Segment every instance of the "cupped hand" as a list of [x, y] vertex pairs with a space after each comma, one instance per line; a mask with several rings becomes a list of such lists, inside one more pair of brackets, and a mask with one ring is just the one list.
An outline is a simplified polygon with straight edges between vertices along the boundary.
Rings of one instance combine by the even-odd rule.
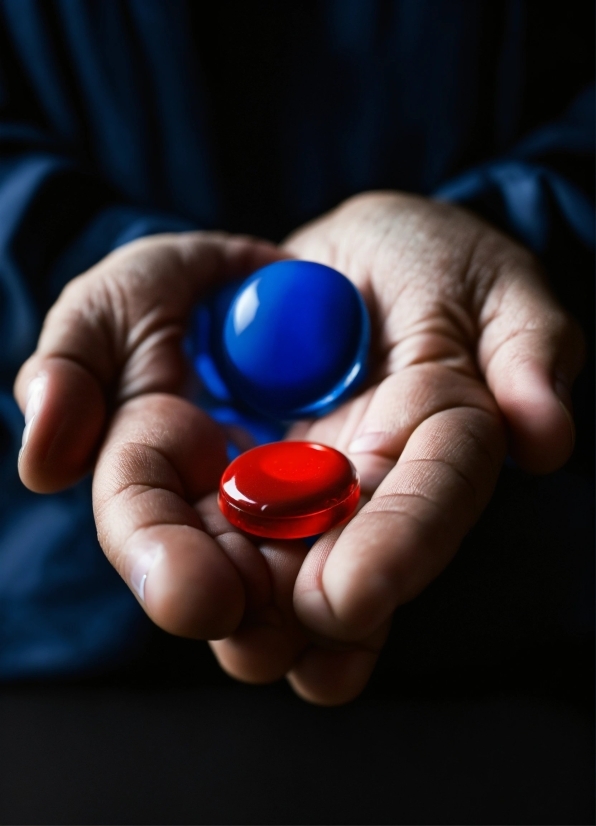
[[409, 196], [374, 194], [358, 197], [292, 236], [288, 253], [335, 266], [353, 280], [365, 297], [372, 316], [374, 344], [369, 382], [359, 395], [323, 420], [297, 424], [289, 437], [318, 440], [347, 451], [360, 470], [366, 504], [349, 525], [327, 533], [309, 551], [300, 543], [257, 542], [233, 529], [218, 511], [214, 493], [226, 462], [224, 434], [212, 420], [181, 397], [187, 371], [180, 344], [191, 308], [206, 290], [279, 258], [281, 252], [263, 242], [202, 233], [146, 239], [121, 249], [69, 285], [46, 320], [37, 351], [20, 371], [14, 390], [28, 421], [19, 469], [24, 482], [35, 491], [50, 492], [71, 485], [94, 465], [94, 504], [99, 536], [105, 551], [157, 624], [171, 632], [209, 640], [222, 666], [237, 678], [265, 683], [286, 674], [297, 693], [316, 703], [337, 704], [355, 697], [366, 684], [386, 636], [394, 609], [421, 591], [445, 566], [490, 497], [509, 438], [510, 451], [524, 467], [541, 473], [555, 468], [567, 459], [574, 440], [568, 391], [581, 363], [581, 336], [548, 292], [533, 256], [487, 225], [460, 209]]
[[[527, 250], [463, 209], [422, 198], [392, 193], [371, 193], [351, 199], [333, 212], [299, 230], [287, 242], [287, 250], [296, 257], [327, 264], [346, 274], [362, 292], [371, 314], [374, 342], [369, 383], [356, 397], [320, 421], [297, 423], [288, 437], [319, 441], [346, 452], [359, 469], [366, 503], [348, 525], [325, 534], [307, 554], [297, 574], [293, 604], [297, 615], [308, 631], [287, 673], [294, 690], [312, 702], [342, 703], [359, 693], [369, 678], [396, 608], [416, 596], [444, 569], [489, 500], [507, 449], [522, 467], [536, 473], [550, 472], [565, 462], [572, 450], [574, 437], [569, 391], [582, 363], [582, 336], [550, 293], [536, 260]], [[216, 644], [221, 663], [238, 677], [249, 679], [257, 671], [258, 649], [239, 635]]]
[[[226, 462], [226, 435], [214, 421], [183, 397], [189, 372], [182, 345], [191, 310], [205, 292], [287, 255], [266, 242], [204, 233], [145, 238], [120, 249], [68, 285], [48, 315], [35, 353], [21, 368], [14, 390], [27, 421], [19, 464], [22, 481], [34, 491], [48, 493], [68, 487], [93, 468], [93, 504], [99, 540], [107, 556], [137, 596], [148, 615], [163, 629], [179, 635], [210, 640], [221, 663], [233, 676], [252, 682], [269, 682], [286, 675], [310, 644], [293, 609], [293, 589], [308, 548], [299, 542], [255, 542], [231, 527], [218, 510], [215, 491]], [[344, 678], [340, 656], [334, 676], [335, 693], [346, 699], [343, 681], [354, 694], [354, 680]]]
[[189, 372], [182, 345], [191, 309], [205, 292], [228, 279], [238, 278], [283, 256], [277, 248], [265, 242], [210, 233], [192, 233], [141, 239], [111, 254], [90, 270], [69, 283], [46, 318], [38, 346], [17, 377], [14, 392], [27, 420], [19, 463], [21, 479], [32, 490], [46, 494], [70, 486], [95, 466], [93, 496], [98, 535], [105, 553], [137, 595], [150, 617], [170, 632], [201, 638], [219, 638], [235, 630], [252, 600], [259, 601], [270, 584], [262, 564], [249, 571], [247, 585], [242, 572], [247, 567], [233, 549], [206, 533], [194, 503], [216, 489], [226, 463], [225, 434], [209, 417], [182, 397]]

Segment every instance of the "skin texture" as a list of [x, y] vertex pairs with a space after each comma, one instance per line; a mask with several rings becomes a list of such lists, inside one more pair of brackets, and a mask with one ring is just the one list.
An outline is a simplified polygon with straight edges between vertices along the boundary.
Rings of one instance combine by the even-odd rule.
[[[582, 335], [551, 295], [535, 259], [521, 247], [461, 208], [398, 193], [369, 193], [350, 200], [291, 236], [283, 251], [257, 240], [204, 233], [152, 237], [124, 247], [69, 284], [46, 319], [37, 351], [20, 370], [14, 393], [30, 421], [19, 467], [23, 482], [34, 491], [51, 492], [68, 486], [94, 467], [94, 507], [100, 541], [108, 558], [133, 589], [152, 620], [170, 632], [209, 641], [222, 667], [239, 680], [260, 683], [286, 677], [297, 693], [311, 702], [333, 705], [353, 700], [366, 685], [389, 629], [392, 612], [422, 591], [446, 566], [490, 499], [507, 448], [524, 469], [543, 474], [564, 464], [574, 446], [569, 390], [582, 364]], [[361, 509], [347, 525], [325, 534], [309, 551], [301, 542], [255, 541], [233, 528], [218, 511], [215, 492], [225, 461], [225, 434], [213, 421], [183, 398], [188, 372], [180, 346], [190, 308], [208, 288], [288, 255], [332, 265], [349, 277], [362, 292], [371, 314], [374, 346], [370, 380], [359, 395], [322, 420], [296, 423], [287, 438], [313, 439], [347, 452], [360, 471], [364, 495]]]

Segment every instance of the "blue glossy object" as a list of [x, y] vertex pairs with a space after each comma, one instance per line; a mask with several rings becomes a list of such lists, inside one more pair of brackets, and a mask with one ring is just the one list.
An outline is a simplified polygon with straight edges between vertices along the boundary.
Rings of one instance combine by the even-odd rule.
[[214, 397], [222, 402], [238, 402], [265, 416], [283, 421], [325, 414], [343, 402], [357, 387], [364, 377], [370, 338], [370, 327], [367, 310], [358, 291], [349, 280], [332, 268], [319, 264], [301, 261], [281, 261], [261, 269], [240, 285], [220, 292], [199, 309], [196, 318], [195, 366], [205, 385]]

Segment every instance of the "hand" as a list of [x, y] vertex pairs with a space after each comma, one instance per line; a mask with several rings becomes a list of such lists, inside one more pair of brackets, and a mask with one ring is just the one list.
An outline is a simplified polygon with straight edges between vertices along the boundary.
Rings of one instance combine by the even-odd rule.
[[[359, 469], [367, 503], [346, 527], [325, 534], [308, 553], [297, 576], [294, 592], [294, 610], [311, 633], [310, 643], [287, 643], [286, 659], [296, 656], [287, 678], [300, 695], [315, 702], [335, 704], [357, 695], [367, 682], [396, 608], [416, 596], [444, 569], [491, 496], [509, 442], [509, 451], [524, 469], [540, 473], [557, 469], [568, 457], [574, 445], [569, 390], [582, 362], [582, 340], [577, 328], [551, 296], [535, 259], [529, 252], [472, 215], [456, 207], [406, 195], [375, 193], [356, 197], [293, 235], [286, 244], [291, 255], [331, 265], [347, 275], [360, 289], [372, 314], [374, 347], [369, 385], [355, 398], [322, 420], [297, 424], [288, 437], [324, 442], [348, 453]], [[241, 679], [257, 679], [261, 647], [237, 634], [214, 645], [223, 667]]]
[[[36, 352], [23, 366], [15, 383], [15, 395], [28, 420], [19, 465], [22, 481], [35, 492], [54, 492], [74, 483], [92, 468], [98, 456], [94, 477], [94, 506], [99, 539], [107, 556], [138, 595], [145, 609], [156, 623], [174, 633], [203, 638], [224, 636], [236, 629], [254, 592], [257, 603], [269, 586], [264, 562], [256, 550], [256, 559], [245, 555], [236, 563], [238, 541], [216, 541], [206, 533], [193, 503], [215, 489], [226, 463], [225, 434], [210, 418], [181, 397], [189, 371], [180, 346], [192, 307], [206, 291], [228, 279], [243, 276], [283, 255], [268, 243], [202, 232], [142, 239], [120, 249], [68, 285], [46, 319]], [[247, 586], [242, 572], [247, 569]]]

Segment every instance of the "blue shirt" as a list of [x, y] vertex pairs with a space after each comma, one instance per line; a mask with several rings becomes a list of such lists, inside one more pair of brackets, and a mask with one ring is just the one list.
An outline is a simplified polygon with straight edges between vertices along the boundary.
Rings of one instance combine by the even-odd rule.
[[22, 488], [15, 469], [23, 422], [10, 391], [17, 369], [33, 350], [44, 316], [66, 282], [121, 244], [150, 233], [212, 227], [260, 233], [276, 239], [350, 195], [370, 188], [393, 188], [433, 195], [465, 204], [513, 234], [541, 256], [564, 297], [581, 295], [590, 276], [594, 238], [593, 173], [594, 121], [592, 11], [520, 0], [496, 3], [473, 0], [322, 0], [318, 3], [219, 3], [212, 6], [173, 0], [0, 0], [0, 675], [3, 679], [85, 671], [126, 655], [147, 626], [139, 606], [102, 556], [95, 537], [88, 481], [62, 494], [42, 498]]

